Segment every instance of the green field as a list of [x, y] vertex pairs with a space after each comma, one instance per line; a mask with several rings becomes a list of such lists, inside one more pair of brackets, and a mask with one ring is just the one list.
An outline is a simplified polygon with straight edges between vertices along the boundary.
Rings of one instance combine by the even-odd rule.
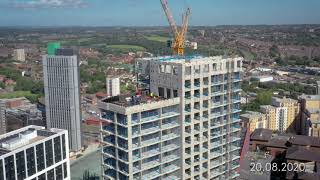
[[147, 50], [145, 48], [141, 46], [131, 45], [108, 45], [105, 47], [112, 49], [124, 51], [143, 51]]
[[15, 91], [13, 92], [12, 92], [0, 94], [0, 99], [9, 99], [23, 97], [30, 96], [34, 96], [34, 94], [33, 94], [29, 91]]
[[157, 35], [153, 36], [146, 36], [145, 38], [151, 41], [166, 42], [167, 42], [168, 39], [169, 41], [169, 38], [161, 36], [155, 36]]

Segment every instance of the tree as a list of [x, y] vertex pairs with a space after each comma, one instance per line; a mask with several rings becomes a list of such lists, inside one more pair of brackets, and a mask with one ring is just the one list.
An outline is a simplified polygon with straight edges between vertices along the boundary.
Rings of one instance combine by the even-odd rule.
[[0, 82], [0, 88], [4, 89], [5, 88], [5, 84], [2, 82]]
[[272, 101], [272, 99], [273, 93], [270, 91], [261, 91], [263, 92], [259, 92], [257, 95], [257, 97], [255, 101], [260, 105], [270, 105]]
[[272, 45], [269, 50], [269, 53], [270, 57], [274, 58], [279, 57], [280, 57], [280, 53], [279, 49], [276, 45]]

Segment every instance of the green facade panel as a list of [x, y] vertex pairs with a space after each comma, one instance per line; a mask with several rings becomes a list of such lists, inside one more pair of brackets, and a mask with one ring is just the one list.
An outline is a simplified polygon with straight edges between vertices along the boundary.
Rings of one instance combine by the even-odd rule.
[[55, 55], [56, 48], [57, 49], [61, 48], [60, 47], [60, 43], [56, 42], [51, 42], [53, 43], [48, 43], [47, 50], [47, 54], [50, 55]]

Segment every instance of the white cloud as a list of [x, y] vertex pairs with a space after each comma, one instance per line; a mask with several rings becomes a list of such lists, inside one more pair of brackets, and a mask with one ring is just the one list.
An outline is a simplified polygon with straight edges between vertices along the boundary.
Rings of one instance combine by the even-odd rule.
[[86, 7], [88, 4], [83, 0], [28, 0], [26, 1], [13, 1], [11, 5], [16, 8], [29, 9], [50, 8], [64, 8], [62, 7], [77, 8]]

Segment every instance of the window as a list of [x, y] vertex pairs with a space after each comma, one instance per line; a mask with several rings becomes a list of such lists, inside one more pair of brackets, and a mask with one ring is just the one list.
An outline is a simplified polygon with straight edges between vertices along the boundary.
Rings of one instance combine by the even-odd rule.
[[167, 89], [167, 98], [171, 98], [171, 89]]
[[191, 67], [185, 67], [185, 75], [191, 75]]
[[54, 155], [55, 159], [55, 163], [59, 162], [59, 160], [60, 162], [62, 157], [61, 154], [61, 145], [60, 136], [55, 138], [54, 139], [54, 149], [55, 157]]
[[165, 71], [165, 65], [160, 65], [159, 68], [160, 73], [164, 73]]
[[44, 155], [44, 149], [43, 144], [38, 144], [40, 145], [36, 145], [36, 151], [37, 157], [36, 155], [37, 161], [37, 167], [38, 171], [40, 171], [44, 169], [45, 168]]
[[[33, 176], [31, 175], [35, 174], [36, 170], [35, 165], [35, 156], [34, 149], [32, 146], [30, 149], [29, 147], [26, 151], [27, 161], [27, 170], [28, 176]], [[0, 169], [1, 171], [1, 167]]]
[[172, 66], [170, 65], [166, 65], [165, 67], [165, 71], [167, 74], [171, 74], [172, 68]]
[[237, 61], [237, 67], [240, 68], [241, 66], [241, 61]]
[[9, 180], [15, 180], [15, 170], [14, 159], [13, 155], [10, 156], [5, 158], [5, 167], [6, 179]]
[[55, 179], [54, 174], [54, 169], [52, 169], [48, 171], [47, 174], [47, 180], [54, 180]]
[[178, 68], [173, 66], [173, 73], [174, 75], [178, 75]]
[[158, 93], [160, 97], [164, 97], [164, 88], [160, 87], [158, 89]]
[[195, 65], [194, 68], [194, 74], [200, 74], [200, 65]]
[[174, 97], [178, 97], [178, 90], [173, 90], [173, 95]]
[[0, 160], [0, 180], [4, 180], [3, 166], [3, 160]]
[[217, 70], [217, 64], [215, 62], [213, 65], [212, 63], [212, 68], [213, 70]]
[[18, 179], [22, 179], [26, 178], [25, 166], [25, 162], [24, 160], [25, 158], [24, 151], [23, 151], [16, 153], [16, 167], [17, 175]]
[[62, 176], [62, 165], [59, 165], [59, 166], [55, 168], [55, 173], [56, 179], [63, 179]]
[[62, 147], [63, 155], [63, 159], [67, 158], [66, 157], [66, 147], [65, 138], [65, 134], [63, 134], [62, 137]]
[[204, 70], [202, 70], [206, 73], [209, 72], [209, 64], [205, 64], [207, 65], [204, 65]]
[[52, 142], [53, 141], [49, 140], [45, 142], [46, 158], [46, 166], [48, 167], [52, 165], [53, 165], [53, 153]]

